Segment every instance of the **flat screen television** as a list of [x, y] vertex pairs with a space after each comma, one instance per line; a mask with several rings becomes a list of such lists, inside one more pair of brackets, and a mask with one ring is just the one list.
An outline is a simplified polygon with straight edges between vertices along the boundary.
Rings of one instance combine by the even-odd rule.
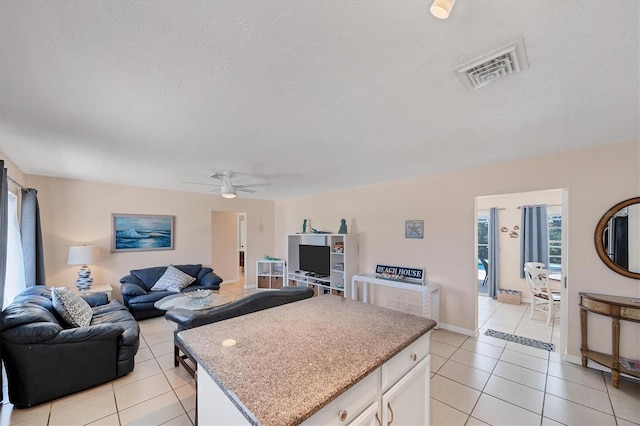
[[304, 245], [299, 245], [299, 270], [306, 272], [312, 272], [322, 276], [326, 276], [330, 275], [330, 246]]

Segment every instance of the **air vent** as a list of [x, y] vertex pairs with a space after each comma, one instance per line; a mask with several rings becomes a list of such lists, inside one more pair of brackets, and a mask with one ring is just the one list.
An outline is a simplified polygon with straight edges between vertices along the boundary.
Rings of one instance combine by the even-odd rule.
[[467, 63], [455, 69], [454, 72], [463, 85], [468, 90], [473, 90], [488, 85], [508, 76], [528, 69], [528, 63], [524, 46], [524, 41], [521, 39], [516, 42]]

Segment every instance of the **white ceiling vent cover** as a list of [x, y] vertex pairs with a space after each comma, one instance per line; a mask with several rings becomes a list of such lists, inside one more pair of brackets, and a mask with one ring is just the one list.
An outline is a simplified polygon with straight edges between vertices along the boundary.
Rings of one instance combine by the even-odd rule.
[[467, 63], [455, 69], [454, 73], [467, 90], [473, 90], [488, 85], [508, 76], [528, 69], [528, 63], [524, 46], [524, 41], [521, 39], [513, 43]]

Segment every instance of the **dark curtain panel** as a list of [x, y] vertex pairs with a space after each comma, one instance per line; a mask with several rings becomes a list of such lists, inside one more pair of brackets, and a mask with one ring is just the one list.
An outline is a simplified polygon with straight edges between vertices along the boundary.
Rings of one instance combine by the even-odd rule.
[[37, 191], [31, 188], [29, 189], [22, 189], [21, 193], [22, 197], [21, 214], [21, 233], [25, 271], [25, 279], [27, 287], [38, 285], [45, 285], [45, 279], [43, 247]]
[[628, 216], [614, 217], [614, 226], [613, 252], [613, 262], [625, 269], [629, 270], [629, 248], [628, 233], [629, 235], [628, 226]]
[[1, 178], [0, 187], [0, 309], [3, 308], [6, 272], [7, 252], [8, 230], [8, 189], [7, 170], [4, 166], [4, 160], [0, 160], [0, 180]]
[[489, 254], [488, 263], [488, 269], [487, 273], [489, 277], [487, 283], [489, 297], [496, 298], [497, 296], [497, 289], [499, 288], [498, 277], [499, 266], [498, 255], [499, 250], [498, 243], [499, 235], [498, 212], [498, 208], [491, 208], [490, 211], [488, 237], [488, 250]]
[[[0, 160], [0, 244], [0, 309], [3, 309], [6, 271], [7, 253], [8, 229], [8, 190], [7, 171], [4, 165], [4, 160]], [[3, 383], [2, 374], [0, 374], [0, 389], [2, 389]], [[2, 394], [0, 391], [0, 401], [2, 401]], [[1, 352], [0, 354], [0, 367], [1, 365]]]
[[548, 269], [549, 265], [549, 243], [548, 228], [547, 205], [538, 205], [536, 206], [523, 206], [521, 220], [520, 263], [520, 277], [525, 279], [524, 272], [524, 264], [528, 262], [539, 262], [544, 264]]

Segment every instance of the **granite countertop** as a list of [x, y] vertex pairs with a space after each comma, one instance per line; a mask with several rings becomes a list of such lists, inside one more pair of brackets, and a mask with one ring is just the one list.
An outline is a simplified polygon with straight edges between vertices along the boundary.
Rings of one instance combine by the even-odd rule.
[[[180, 332], [178, 337], [205, 370], [253, 424], [281, 426], [299, 424], [435, 326], [436, 321], [331, 295], [325, 295], [304, 300]], [[234, 346], [224, 346], [222, 342], [229, 339], [237, 341]]]

